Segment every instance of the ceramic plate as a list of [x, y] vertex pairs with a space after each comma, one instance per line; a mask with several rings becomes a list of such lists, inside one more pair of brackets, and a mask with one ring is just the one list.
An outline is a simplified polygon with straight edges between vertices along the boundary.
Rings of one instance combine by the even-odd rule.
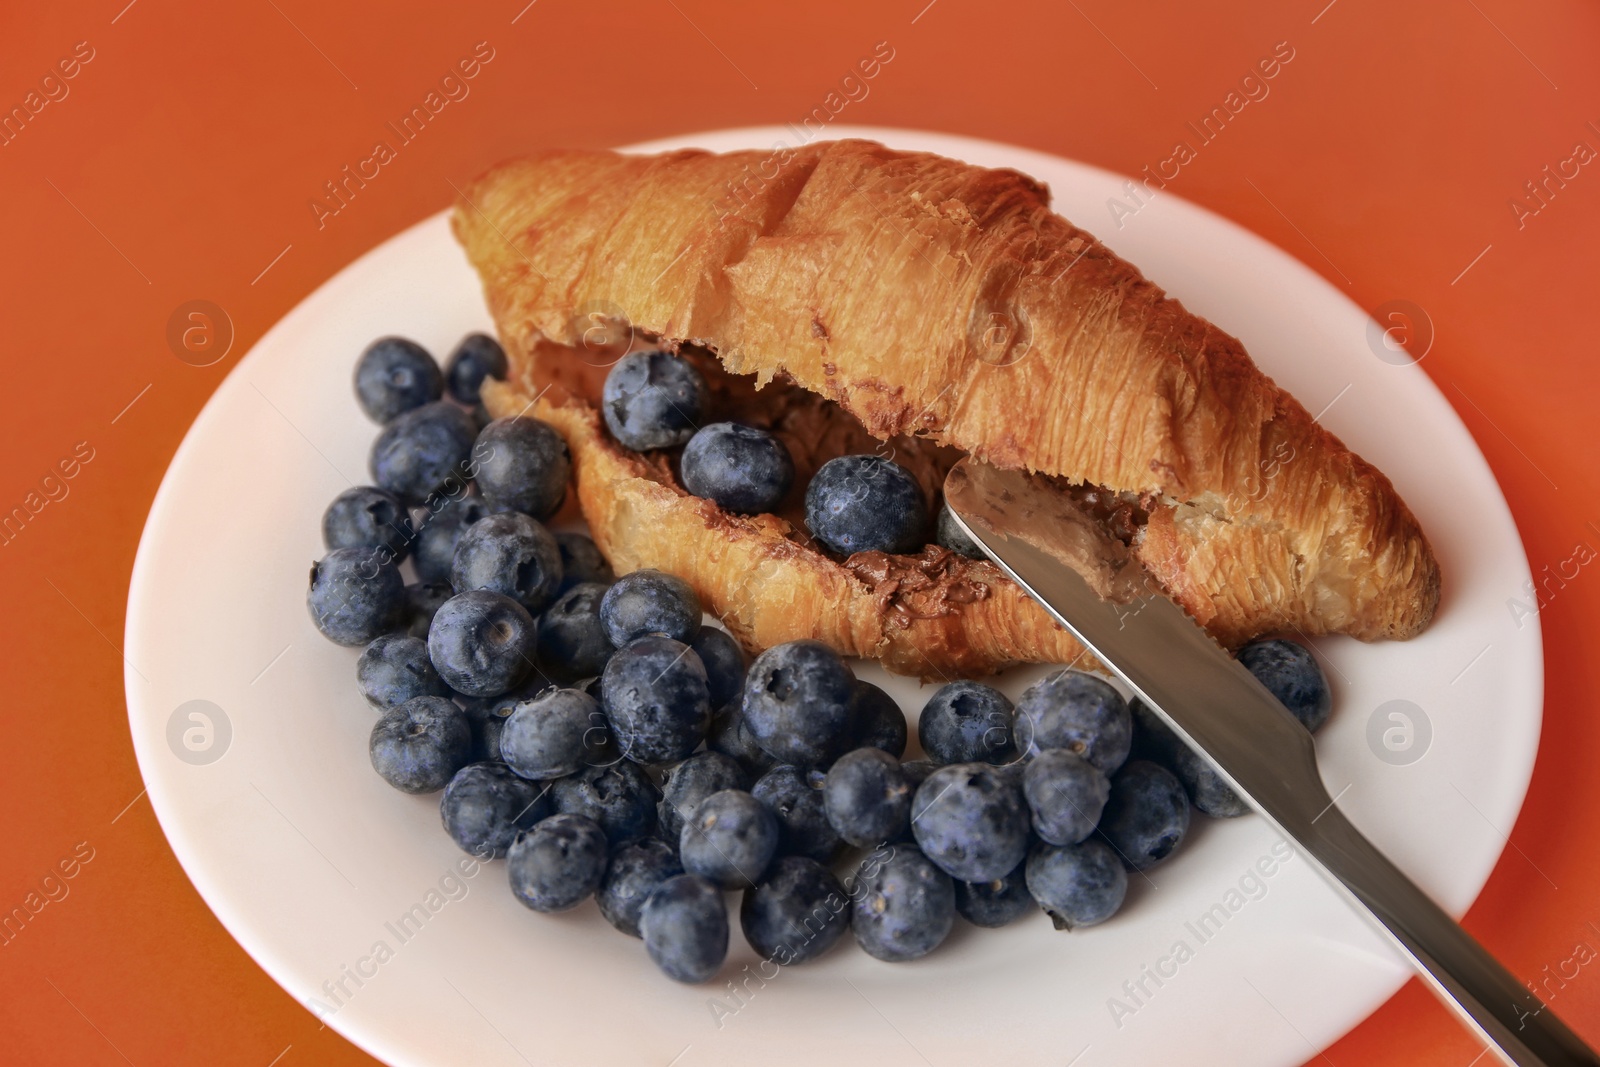
[[[366, 455], [376, 429], [358, 411], [349, 382], [357, 353], [379, 334], [408, 334], [442, 357], [465, 332], [492, 327], [477, 283], [442, 214], [416, 225], [352, 263], [291, 311], [229, 374], [188, 432], [154, 500], [134, 569], [127, 618], [127, 694], [133, 742], [156, 814], [188, 876], [229, 931], [276, 981], [350, 1040], [391, 1064], [811, 1065], [822, 1061], [918, 1065], [1299, 1064], [1355, 1024], [1395, 990], [1408, 973], [1384, 945], [1258, 818], [1197, 821], [1175, 858], [1134, 879], [1125, 909], [1109, 924], [1064, 935], [1037, 913], [999, 932], [961, 925], [939, 952], [913, 964], [884, 965], [846, 942], [820, 961], [772, 976], [735, 931], [727, 966], [712, 985], [677, 986], [650, 966], [641, 943], [612, 931], [591, 903], [559, 916], [534, 915], [511, 898], [500, 862], [463, 875], [460, 853], [440, 829], [436, 798], [401, 795], [372, 773], [365, 748], [374, 716], [354, 687], [355, 652], [321, 640], [303, 606], [307, 566], [322, 555], [320, 513], [338, 491], [367, 482]], [[1438, 390], [1347, 296], [1281, 249], [1165, 190], [1132, 213], [1124, 176], [1014, 147], [949, 136], [877, 128], [835, 131], [1028, 172], [1050, 184], [1056, 205], [1196, 311], [1242, 339], [1258, 364], [1392, 479], [1433, 540], [1447, 583], [1439, 617], [1421, 638], [1400, 644], [1324, 638], [1314, 645], [1335, 690], [1335, 714], [1317, 739], [1323, 778], [1356, 823], [1453, 914], [1467, 909], [1499, 856], [1528, 784], [1540, 728], [1543, 665], [1537, 621], [1507, 610], [1530, 573], [1507, 505], [1475, 443]], [[796, 132], [775, 128], [713, 132], [640, 147], [766, 148]], [[931, 691], [863, 663], [862, 675], [889, 687], [913, 717]], [[1043, 671], [1020, 669], [1001, 680], [1013, 697]]]

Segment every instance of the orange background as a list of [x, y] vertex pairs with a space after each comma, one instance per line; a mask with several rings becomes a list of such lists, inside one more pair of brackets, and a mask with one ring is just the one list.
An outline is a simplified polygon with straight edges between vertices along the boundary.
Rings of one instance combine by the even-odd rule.
[[[0, 876], [0, 908], [10, 910], [82, 841], [94, 851], [69, 888], [0, 952], [0, 1001], [7, 1062], [175, 1064], [371, 1063], [276, 987], [223, 931], [183, 876], [144, 798], [126, 727], [120, 654], [127, 583], [143, 519], [172, 452], [209, 392], [271, 323], [353, 257], [450, 201], [451, 187], [502, 157], [540, 144], [607, 146], [701, 129], [800, 120], [881, 40], [896, 55], [839, 121], [936, 129], [1012, 142], [1132, 173], [1157, 160], [1279, 40], [1297, 50], [1270, 95], [1185, 168], [1171, 190], [1238, 221], [1303, 259], [1369, 309], [1399, 298], [1425, 307], [1437, 336], [1424, 364], [1475, 434], [1509, 497], [1536, 573], [1600, 541], [1594, 410], [1600, 384], [1592, 337], [1600, 175], [1587, 166], [1520, 227], [1508, 201], [1581, 140], [1600, 148], [1600, 9], [1572, 0], [1531, 7], [1500, 0], [1442, 0], [1401, 6], [1366, 0], [1146, 4], [819, 0], [778, 10], [730, 0], [651, 0], [621, 7], [552, 0], [466, 5], [247, 0], [236, 4], [107, 0], [0, 14], [0, 107], [10, 110], [81, 40], [95, 56], [0, 154], [0, 343], [4, 350], [0, 512], [20, 503], [81, 440], [95, 457], [0, 553], [6, 596], [0, 632], [8, 668], [0, 804], [8, 817]], [[1548, 672], [1545, 730], [1531, 791], [1504, 858], [1466, 924], [1524, 978], [1600, 938], [1600, 774], [1596, 775], [1600, 578], [1586, 568], [1542, 611]], [[306, 203], [480, 40], [497, 51], [471, 90], [320, 231]], [[1324, 1055], [1334, 1064], [1469, 1064], [1479, 1048], [1415, 982]], [[192, 298], [220, 303], [238, 333], [226, 360], [198, 369], [176, 359], [164, 336], [169, 313]], [[1586, 970], [1552, 1003], [1591, 1042], [1600, 1043], [1600, 973]]]

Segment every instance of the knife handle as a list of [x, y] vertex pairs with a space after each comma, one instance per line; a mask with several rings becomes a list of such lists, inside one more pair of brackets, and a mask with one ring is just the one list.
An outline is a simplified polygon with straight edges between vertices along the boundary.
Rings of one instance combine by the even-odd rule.
[[1600, 1058], [1551, 1011], [1538, 996], [1520, 982], [1356, 829], [1334, 805], [1302, 827], [1285, 827], [1337, 887], [1342, 889], [1413, 962], [1417, 970], [1504, 1060], [1518, 1067], [1597, 1067]]

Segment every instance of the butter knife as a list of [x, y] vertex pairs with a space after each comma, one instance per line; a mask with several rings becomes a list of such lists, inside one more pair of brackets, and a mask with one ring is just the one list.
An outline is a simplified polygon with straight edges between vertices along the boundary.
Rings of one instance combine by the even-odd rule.
[[1162, 591], [1122, 543], [1110, 537], [1076, 504], [1044, 478], [961, 460], [943, 484], [945, 501], [957, 522], [991, 559], [1117, 675], [1190, 746], [1210, 760], [1232, 789], [1303, 853], [1349, 904], [1375, 924], [1433, 989], [1506, 1063], [1522, 1067], [1598, 1067], [1600, 1057], [1355, 828], [1329, 796], [1318, 773], [1311, 735], [1265, 688]]

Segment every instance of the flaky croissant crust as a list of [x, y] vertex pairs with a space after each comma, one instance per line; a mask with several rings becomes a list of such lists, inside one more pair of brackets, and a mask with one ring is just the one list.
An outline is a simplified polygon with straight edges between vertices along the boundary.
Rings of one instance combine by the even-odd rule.
[[[454, 228], [483, 280], [491, 309], [529, 397], [543, 386], [534, 353], [545, 342], [582, 348], [597, 328], [622, 322], [667, 346], [697, 345], [715, 354], [729, 371], [766, 382], [778, 376], [835, 401], [880, 438], [914, 432], [999, 466], [1028, 469], [1140, 498], [1149, 512], [1131, 547], [1167, 590], [1225, 643], [1277, 630], [1403, 638], [1421, 631], [1439, 603], [1439, 569], [1426, 538], [1386, 477], [1347, 448], [1253, 365], [1238, 341], [1188, 311], [1084, 231], [1049, 211], [1045, 187], [1022, 175], [860, 141], [839, 141], [773, 154], [681, 152], [647, 156], [556, 150], [498, 166], [470, 186], [455, 211]], [[1044, 627], [1024, 626], [1008, 659], [1060, 660], [1071, 643], [1019, 592], [1015, 612], [1036, 612]], [[605, 535], [622, 564], [664, 566], [648, 543], [658, 531], [617, 527]], [[846, 567], [797, 545], [827, 575], [826, 591], [788, 610], [825, 613], [862, 596], [830, 585]], [[595, 423], [593, 442], [577, 441], [580, 499], [592, 524], [590, 497], [616, 493], [585, 481], [583, 447], [619, 452]], [[730, 536], [724, 523], [709, 523], [697, 538], [709, 550]], [[563, 389], [563, 404], [583, 406], [597, 393]], [[596, 462], [588, 478], [622, 474]], [[1013, 588], [996, 574], [991, 589]]]

